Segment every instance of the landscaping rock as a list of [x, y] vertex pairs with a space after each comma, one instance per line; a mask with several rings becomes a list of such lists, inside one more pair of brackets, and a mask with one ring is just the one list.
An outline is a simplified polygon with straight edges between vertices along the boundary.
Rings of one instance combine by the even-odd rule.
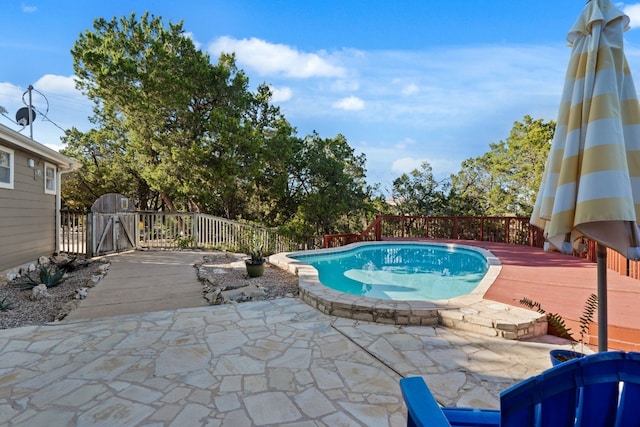
[[76, 292], [75, 299], [80, 300], [84, 299], [87, 297], [88, 291], [86, 287], [82, 287], [84, 288], [77, 289]]
[[44, 284], [40, 284], [32, 288], [31, 299], [35, 301], [38, 301], [44, 298], [50, 298], [51, 296], [48, 291], [48, 287]]

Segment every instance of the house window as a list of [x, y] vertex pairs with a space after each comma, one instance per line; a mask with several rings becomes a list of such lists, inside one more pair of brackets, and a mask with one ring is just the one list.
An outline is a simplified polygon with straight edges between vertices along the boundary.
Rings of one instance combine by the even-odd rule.
[[6, 188], [13, 189], [14, 183], [14, 151], [0, 146], [0, 188]]
[[44, 189], [46, 194], [56, 194], [56, 170], [55, 166], [51, 165], [52, 164], [45, 163], [44, 183], [45, 187]]

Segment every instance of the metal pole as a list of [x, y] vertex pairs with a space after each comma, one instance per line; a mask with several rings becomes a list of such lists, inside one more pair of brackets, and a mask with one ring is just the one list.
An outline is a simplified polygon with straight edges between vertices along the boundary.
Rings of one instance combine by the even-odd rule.
[[30, 126], [30, 139], [33, 139], [33, 130], [32, 121], [33, 123], [32, 114], [33, 109], [32, 104], [32, 94], [33, 86], [29, 84], [28, 89], [28, 95], [29, 93], [28, 100], [29, 100], [28, 107], [28, 122]]
[[608, 350], [608, 330], [607, 307], [607, 263], [606, 258], [607, 256], [606, 247], [598, 242], [597, 247], [597, 284], [598, 306], [598, 352], [604, 352]]

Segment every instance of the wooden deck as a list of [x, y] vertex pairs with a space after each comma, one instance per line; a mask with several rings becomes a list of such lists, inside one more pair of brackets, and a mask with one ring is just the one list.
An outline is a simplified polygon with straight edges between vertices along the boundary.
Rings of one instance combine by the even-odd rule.
[[[452, 243], [456, 243], [482, 247], [490, 251], [501, 260], [503, 267], [497, 279], [484, 296], [487, 299], [521, 307], [519, 301], [523, 296], [538, 301], [547, 312], [556, 312], [562, 315], [573, 332], [579, 333], [578, 320], [581, 314], [586, 300], [591, 293], [597, 293], [597, 268], [595, 263], [581, 259], [556, 253], [548, 253], [538, 248], [497, 243], [472, 241], [446, 241]], [[607, 275], [608, 281], [608, 297], [609, 349], [632, 351], [640, 351], [640, 280], [632, 279], [609, 270]], [[597, 345], [597, 327], [595, 323], [590, 329], [592, 345]]]

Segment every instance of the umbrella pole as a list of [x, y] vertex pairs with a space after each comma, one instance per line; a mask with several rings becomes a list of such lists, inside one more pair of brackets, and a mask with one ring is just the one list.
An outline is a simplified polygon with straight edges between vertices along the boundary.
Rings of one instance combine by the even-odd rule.
[[598, 352], [603, 352], [608, 350], [608, 330], [607, 307], [607, 255], [606, 248], [603, 244], [597, 243], [597, 284], [598, 306]]

